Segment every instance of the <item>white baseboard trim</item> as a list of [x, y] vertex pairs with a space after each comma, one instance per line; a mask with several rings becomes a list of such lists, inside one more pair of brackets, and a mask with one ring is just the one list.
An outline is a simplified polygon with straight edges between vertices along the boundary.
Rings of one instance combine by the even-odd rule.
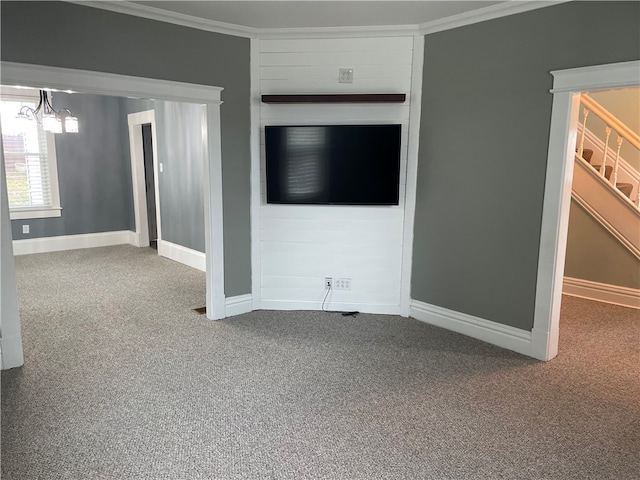
[[423, 322], [463, 334], [524, 355], [532, 356], [532, 337], [531, 332], [504, 325], [484, 319], [412, 299], [410, 307], [410, 316]]
[[563, 290], [564, 294], [617, 305], [638, 309], [640, 309], [640, 290], [631, 288], [601, 283], [569, 277], [564, 277]]
[[206, 271], [206, 257], [204, 253], [176, 244], [162, 240], [158, 240], [158, 254], [172, 260], [202, 271]]
[[225, 302], [226, 310], [226, 317], [229, 317], [251, 312], [253, 309], [253, 302], [251, 294], [245, 294], [226, 298]]
[[132, 231], [113, 231], [96, 233], [47, 237], [33, 238], [13, 240], [13, 247], [14, 255], [20, 255], [70, 250], [128, 244], [135, 245], [136, 241], [136, 234]]
[[[326, 307], [330, 312], [357, 311], [364, 313], [400, 315], [401, 311], [400, 305], [368, 304], [330, 302]], [[254, 305], [255, 310], [261, 309], [268, 310], [314, 310], [321, 311], [322, 302], [302, 301], [270, 300], [261, 299], [258, 305]]]

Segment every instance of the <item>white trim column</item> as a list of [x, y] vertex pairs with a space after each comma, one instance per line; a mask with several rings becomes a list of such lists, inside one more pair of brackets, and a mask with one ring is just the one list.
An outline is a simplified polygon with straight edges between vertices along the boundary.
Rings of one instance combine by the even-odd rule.
[[261, 165], [260, 160], [261, 154], [260, 135], [261, 106], [260, 97], [260, 39], [251, 38], [250, 43], [250, 116], [251, 120], [250, 141], [251, 163], [250, 174], [251, 196], [250, 202], [251, 230], [251, 258], [252, 292], [253, 309], [258, 310], [262, 308], [261, 301], [261, 197]]
[[18, 306], [15, 276], [15, 261], [13, 253], [11, 226], [6, 182], [4, 154], [1, 141], [0, 144], [0, 232], [1, 236], [0, 253], [0, 358], [1, 370], [22, 366], [24, 362], [21, 333], [21, 327]]
[[[532, 330], [532, 353], [534, 357], [544, 360], [550, 360], [557, 355], [560, 310], [568, 228], [573, 170], [574, 151], [577, 133], [577, 124], [579, 104], [579, 96], [567, 92], [554, 97], [551, 119], [551, 131], [568, 132], [563, 136], [553, 134], [550, 138], [540, 243], [534, 317], [534, 326]], [[546, 322], [541, 322], [541, 318], [547, 318]]]
[[206, 104], [203, 109], [203, 125], [207, 125], [203, 130], [203, 139], [205, 156], [203, 169], [204, 175], [203, 185], [204, 199], [206, 271], [207, 282], [206, 289], [206, 305], [207, 317], [212, 320], [223, 319], [226, 315], [224, 281], [224, 250], [223, 227], [222, 164], [220, 122], [220, 106], [222, 102]]
[[411, 92], [411, 101], [409, 125], [406, 183], [404, 205], [402, 268], [400, 304], [400, 315], [407, 317], [410, 315], [412, 266], [414, 231], [417, 185], [418, 159], [420, 136], [420, 123], [421, 119], [424, 48], [424, 35], [414, 36], [413, 49]]
[[146, 187], [142, 131], [142, 124], [151, 124], [152, 136], [154, 179], [154, 191], [156, 202], [156, 214], [157, 236], [158, 241], [162, 240], [161, 231], [159, 178], [157, 143], [158, 141], [154, 110], [141, 111], [127, 115], [130, 146], [131, 166], [133, 191], [136, 243], [140, 247], [145, 247], [150, 245], [147, 208]]

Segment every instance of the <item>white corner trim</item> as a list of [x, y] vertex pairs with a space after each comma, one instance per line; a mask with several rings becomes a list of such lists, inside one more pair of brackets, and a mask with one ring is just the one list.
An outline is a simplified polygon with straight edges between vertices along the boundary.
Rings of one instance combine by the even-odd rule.
[[423, 322], [472, 337], [500, 347], [520, 353], [528, 356], [532, 356], [531, 332], [455, 311], [412, 299], [410, 316]]
[[[554, 78], [553, 87], [550, 93], [567, 92], [579, 92], [606, 88], [607, 89], [636, 86], [640, 83], [640, 61], [632, 61], [603, 65], [599, 65], [552, 71], [550, 72]], [[613, 69], [616, 73], [615, 78], [610, 74]]]
[[205, 253], [200, 252], [180, 245], [163, 240], [159, 240], [158, 243], [158, 254], [162, 256], [177, 262], [202, 271], [206, 271], [206, 264]]
[[512, 15], [568, 2], [572, 0], [541, 1], [519, 0], [510, 0], [508, 1], [440, 19], [424, 23], [420, 25], [420, 32], [424, 34], [429, 34], [452, 29], [471, 24], [478, 23], [498, 18]]
[[257, 29], [249, 27], [206, 19], [184, 14], [177, 13], [145, 5], [136, 4], [125, 1], [113, 1], [91, 0], [86, 1], [76, 0], [66, 0], [70, 3], [111, 11], [116, 13], [120, 13], [178, 25], [211, 32], [244, 37], [252, 37], [256, 35]]
[[253, 309], [253, 302], [251, 294], [245, 294], [226, 298], [225, 302], [226, 312], [226, 317], [229, 317], [251, 312]]
[[202, 141], [204, 146], [203, 169], [204, 220], [205, 234], [205, 260], [207, 281], [206, 294], [207, 317], [212, 320], [224, 318], [225, 314], [224, 292], [225, 287], [224, 244], [224, 222], [222, 167], [221, 121], [219, 104], [208, 104], [204, 110], [202, 124], [207, 126], [203, 131]]
[[569, 295], [601, 302], [623, 306], [636, 309], [640, 309], [640, 290], [631, 288], [607, 284], [565, 276], [563, 286], [563, 293]]
[[260, 51], [261, 47], [259, 39], [250, 39], [250, 46], [250, 150], [251, 154], [250, 175], [250, 184], [251, 188], [250, 207], [251, 253], [252, 301], [255, 309], [260, 309], [261, 293], [261, 189], [260, 134], [261, 111], [260, 92]]
[[414, 36], [410, 104], [406, 182], [404, 208], [401, 287], [400, 306], [400, 315], [408, 317], [410, 313], [412, 264], [417, 185], [418, 156], [420, 136], [420, 127], [422, 100], [422, 88], [424, 53], [424, 35]]
[[12, 85], [17, 86], [24, 85], [26, 78], [30, 87], [67, 91], [80, 91], [86, 94], [92, 94], [144, 98], [160, 98], [164, 100], [194, 103], [221, 103], [220, 94], [223, 88], [211, 86], [114, 74], [84, 70], [79, 70], [1, 61], [0, 82], [4, 85]]
[[134, 232], [130, 231], [114, 231], [106, 232], [48, 237], [33, 238], [13, 240], [13, 245], [14, 255], [20, 255], [70, 250], [87, 248], [91, 248], [127, 244], [136, 245], [136, 236]]

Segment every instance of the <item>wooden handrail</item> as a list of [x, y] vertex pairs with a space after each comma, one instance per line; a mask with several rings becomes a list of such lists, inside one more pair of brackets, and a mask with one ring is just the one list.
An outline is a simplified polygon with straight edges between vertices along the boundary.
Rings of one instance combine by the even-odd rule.
[[640, 136], [615, 117], [606, 109], [588, 95], [584, 93], [581, 96], [581, 103], [603, 120], [603, 121], [637, 149], [640, 150]]

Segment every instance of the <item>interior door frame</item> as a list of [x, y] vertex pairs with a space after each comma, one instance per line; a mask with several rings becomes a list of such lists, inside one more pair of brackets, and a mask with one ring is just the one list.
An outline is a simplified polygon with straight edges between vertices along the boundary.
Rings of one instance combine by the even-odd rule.
[[[1, 61], [0, 66], [0, 83], [11, 86], [27, 85], [31, 87], [91, 94], [141, 98], [151, 98], [204, 105], [202, 131], [204, 173], [203, 177], [206, 272], [206, 296], [207, 318], [220, 319], [226, 316], [224, 284], [223, 206], [222, 199], [222, 166], [220, 128], [221, 87], [195, 84], [83, 70]], [[15, 288], [15, 273], [5, 269], [6, 261], [2, 263], [3, 288]], [[2, 319], [4, 332], [8, 322], [19, 329], [19, 314]], [[2, 252], [13, 252], [12, 246], [2, 235]], [[1, 230], [11, 229], [10, 221], [2, 216]], [[7, 347], [3, 344], [2, 352], [3, 358]]]
[[532, 356], [542, 360], [549, 360], [556, 357], [558, 350], [560, 306], [561, 306], [573, 174], [574, 156], [577, 134], [580, 94], [585, 91], [640, 86], [640, 61], [625, 62], [554, 71], [550, 72], [554, 78], [552, 93], [553, 97], [542, 220], [534, 313], [534, 322], [531, 338]]
[[144, 164], [142, 125], [151, 123], [153, 158], [155, 209], [157, 232], [158, 245], [162, 239], [161, 226], [159, 180], [159, 159], [157, 149], [157, 139], [155, 115], [154, 109], [127, 114], [130, 148], [133, 194], [136, 241], [138, 247], [148, 247], [150, 243], [150, 236], [148, 222], [146, 190], [146, 174]]

